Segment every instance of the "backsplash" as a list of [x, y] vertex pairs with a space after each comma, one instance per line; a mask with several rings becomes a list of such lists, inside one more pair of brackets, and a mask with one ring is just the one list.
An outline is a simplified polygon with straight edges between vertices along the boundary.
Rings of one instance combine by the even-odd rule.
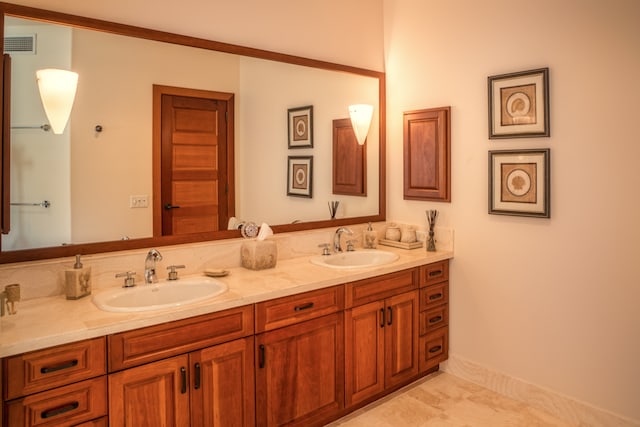
[[[163, 260], [157, 263], [158, 279], [166, 279], [168, 265], [185, 264], [185, 269], [180, 269], [180, 275], [191, 275], [200, 274], [206, 269], [234, 268], [240, 266], [240, 248], [243, 238], [171, 246], [163, 246], [156, 248], [163, 254]], [[0, 265], [0, 287], [13, 283], [20, 283], [22, 300], [59, 295], [64, 294], [64, 278], [65, 270], [71, 268], [75, 261], [74, 257]], [[93, 289], [122, 286], [122, 278], [114, 278], [117, 273], [135, 270], [137, 283], [143, 283], [144, 261], [149, 248], [127, 251], [113, 252], [90, 255], [83, 255], [82, 260], [85, 266], [90, 266], [92, 270], [92, 283]], [[321, 250], [318, 246], [331, 241], [335, 228], [325, 228], [316, 230], [277, 234], [269, 238], [276, 241], [278, 246], [278, 260], [321, 254]], [[437, 246], [438, 250], [453, 250], [453, 230], [435, 227]], [[366, 228], [366, 224], [348, 226], [354, 233], [356, 248], [360, 248], [362, 232]], [[387, 223], [373, 223], [374, 229], [378, 232], [379, 238], [383, 238]], [[418, 239], [423, 241], [426, 230], [416, 226]]]

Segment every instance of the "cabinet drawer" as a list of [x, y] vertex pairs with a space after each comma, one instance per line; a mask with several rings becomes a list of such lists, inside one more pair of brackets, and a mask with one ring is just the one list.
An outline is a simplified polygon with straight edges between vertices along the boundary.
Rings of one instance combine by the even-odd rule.
[[42, 426], [72, 426], [107, 415], [107, 383], [106, 376], [103, 376], [46, 391], [8, 402], [5, 405], [7, 425], [13, 427]]
[[440, 327], [444, 326], [448, 324], [448, 304], [445, 304], [420, 313], [420, 323], [419, 332], [421, 336], [426, 334]]
[[449, 261], [447, 260], [434, 263], [423, 266], [420, 267], [420, 286], [422, 287], [427, 286], [444, 281], [447, 281], [449, 277]]
[[256, 333], [262, 332], [274, 329], [330, 314], [343, 310], [344, 306], [344, 290], [343, 285], [329, 288], [281, 298], [263, 302], [256, 304]]
[[347, 284], [345, 290], [346, 307], [349, 308], [378, 300], [384, 299], [391, 296], [409, 291], [417, 288], [417, 279], [418, 269], [409, 269], [351, 283]]
[[433, 308], [433, 307], [447, 303], [448, 303], [448, 282], [443, 282], [420, 290], [420, 310], [422, 311]]
[[109, 372], [112, 372], [195, 350], [253, 334], [253, 306], [244, 306], [215, 313], [116, 334], [108, 336], [109, 354]]
[[3, 359], [3, 369], [6, 374], [3, 385], [5, 400], [9, 400], [101, 375], [106, 373], [106, 356], [105, 337], [97, 338], [35, 351]]
[[444, 361], [448, 358], [448, 327], [442, 327], [424, 336], [420, 337], [420, 360], [419, 364], [420, 372], [424, 372]]

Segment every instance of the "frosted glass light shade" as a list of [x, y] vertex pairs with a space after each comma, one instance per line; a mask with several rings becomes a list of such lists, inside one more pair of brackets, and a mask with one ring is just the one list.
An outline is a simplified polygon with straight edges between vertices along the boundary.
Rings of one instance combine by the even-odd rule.
[[65, 70], [57, 69], [44, 69], [36, 71], [36, 78], [42, 103], [46, 114], [53, 131], [56, 134], [62, 134], [66, 126], [73, 104], [76, 92], [78, 77], [77, 73]]
[[349, 105], [349, 111], [352, 125], [359, 145], [363, 145], [367, 137], [372, 118], [373, 110], [373, 105], [364, 104]]

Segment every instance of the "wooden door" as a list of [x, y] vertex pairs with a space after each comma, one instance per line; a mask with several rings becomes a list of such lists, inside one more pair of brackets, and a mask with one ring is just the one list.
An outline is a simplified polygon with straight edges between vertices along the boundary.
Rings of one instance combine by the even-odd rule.
[[346, 406], [354, 405], [383, 391], [385, 386], [384, 375], [384, 346], [386, 315], [384, 301], [381, 300], [353, 308], [345, 311], [345, 382]]
[[180, 356], [132, 368], [109, 375], [109, 417], [111, 426], [125, 427], [144, 426], [188, 427], [190, 423], [189, 409], [188, 358], [185, 354]]
[[154, 173], [153, 192], [154, 236], [203, 233], [226, 229], [229, 217], [235, 215], [234, 174], [234, 132], [233, 128], [234, 114], [234, 94], [154, 85], [153, 164]]
[[418, 291], [412, 291], [388, 298], [386, 304], [387, 318], [385, 332], [386, 357], [385, 364], [385, 387], [388, 388], [417, 376], [419, 371], [419, 349], [418, 345], [419, 315], [419, 302]]
[[343, 313], [336, 313], [279, 329], [256, 336], [256, 422], [258, 426], [307, 425], [316, 425], [336, 415], [344, 406], [344, 344]]
[[191, 354], [190, 359], [193, 376], [191, 392], [191, 427], [247, 427], [255, 425], [254, 391], [254, 341], [252, 336], [211, 347]]

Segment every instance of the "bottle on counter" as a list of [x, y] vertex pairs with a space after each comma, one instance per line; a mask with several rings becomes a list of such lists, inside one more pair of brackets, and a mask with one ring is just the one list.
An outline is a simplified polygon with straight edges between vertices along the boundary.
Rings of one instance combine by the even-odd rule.
[[367, 229], [363, 231], [363, 237], [362, 244], [364, 248], [369, 249], [373, 249], [377, 248], [378, 241], [378, 237], [377, 232], [373, 229], [370, 221]]
[[91, 267], [84, 267], [81, 261], [81, 255], [76, 255], [76, 261], [72, 269], [67, 269], [65, 272], [65, 288], [66, 298], [70, 300], [78, 299], [91, 294]]

